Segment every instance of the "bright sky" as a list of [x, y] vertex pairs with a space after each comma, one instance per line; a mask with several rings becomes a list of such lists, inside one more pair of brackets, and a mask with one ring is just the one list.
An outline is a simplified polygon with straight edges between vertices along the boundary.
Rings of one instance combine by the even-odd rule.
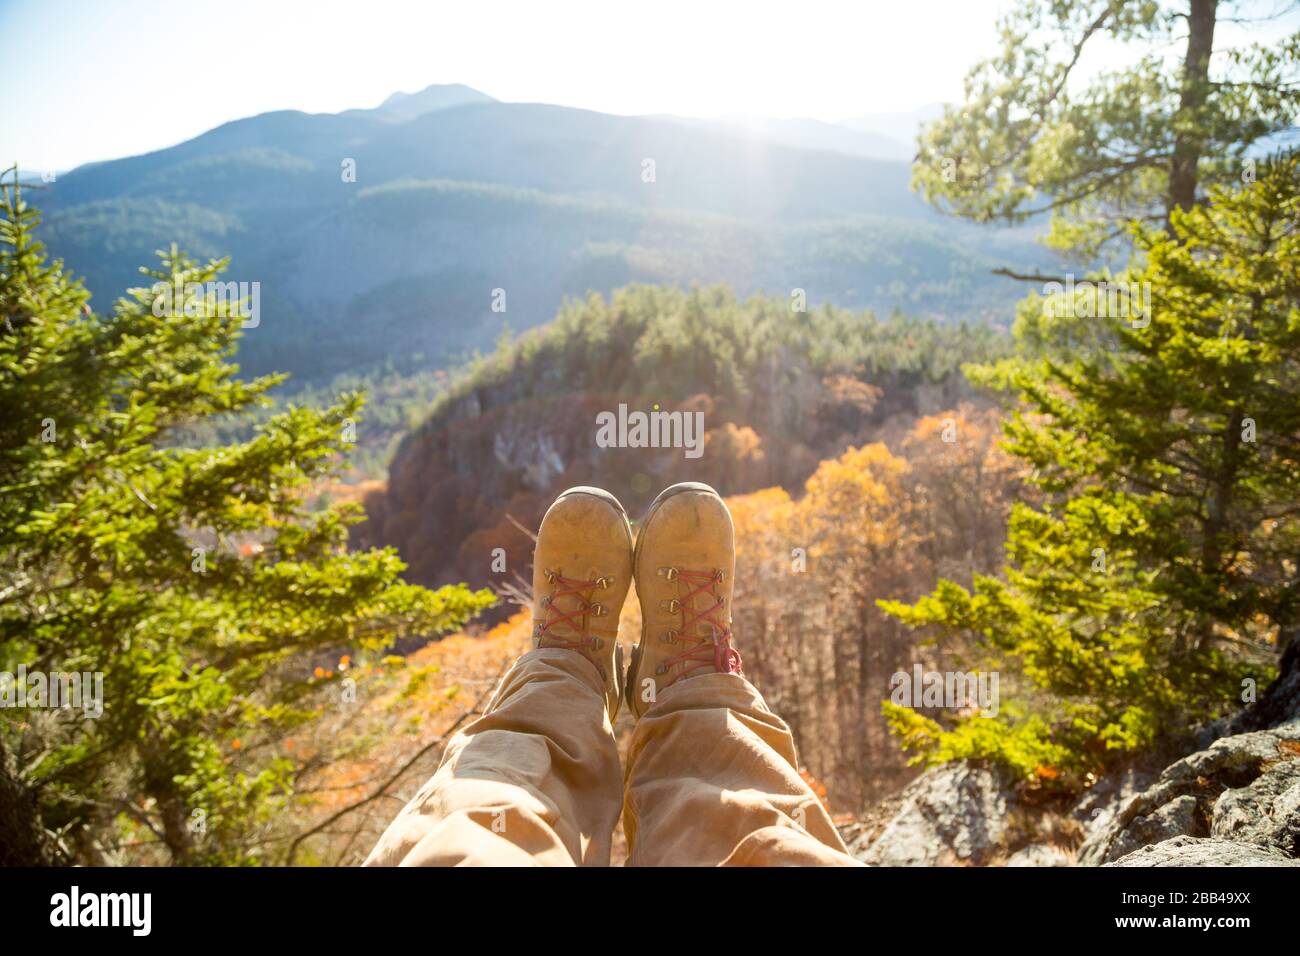
[[930, 102], [960, 99], [962, 78], [971, 64], [996, 50], [995, 19], [1011, 0], [789, 0], [783, 3], [705, 0], [475, 0], [404, 2], [376, 0], [0, 0], [0, 87], [8, 91], [0, 116], [0, 166], [16, 160], [27, 169], [66, 169], [86, 161], [136, 154], [175, 144], [231, 119], [286, 107], [319, 113], [376, 105], [395, 90], [413, 92], [433, 83], [464, 83], [505, 101], [546, 102], [623, 114], [802, 116], [834, 121], [869, 113], [910, 110]]

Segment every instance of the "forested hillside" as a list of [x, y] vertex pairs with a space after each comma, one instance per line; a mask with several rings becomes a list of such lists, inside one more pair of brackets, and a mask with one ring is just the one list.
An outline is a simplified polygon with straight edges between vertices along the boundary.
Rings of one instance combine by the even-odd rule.
[[[502, 346], [473, 365], [435, 404], [428, 418], [401, 443], [393, 459], [387, 490], [370, 498], [362, 539], [398, 545], [415, 580], [491, 582], [492, 549], [504, 548], [514, 569], [524, 568], [532, 543], [514, 522], [533, 528], [556, 493], [575, 483], [618, 488], [628, 509], [642, 508], [665, 484], [689, 478], [711, 482], [726, 495], [774, 485], [797, 489], [822, 460], [895, 427], [907, 428], [918, 414], [933, 413], [973, 396], [958, 368], [963, 361], [1002, 355], [1007, 339], [991, 329], [900, 317], [886, 318], [829, 307], [794, 313], [788, 299], [755, 297], [741, 301], [731, 290], [632, 286], [605, 300], [597, 296], [567, 305], [550, 325]], [[597, 413], [616, 410], [621, 402], [631, 409], [701, 412], [706, 433], [703, 457], [690, 461], [680, 448], [599, 448], [595, 440]]]
[[231, 122], [169, 149], [61, 173], [43, 192], [44, 236], [53, 253], [79, 265], [92, 292], [106, 299], [139, 282], [138, 265], [172, 243], [198, 257], [232, 257], [226, 279], [259, 283], [264, 323], [248, 331], [240, 346], [240, 364], [249, 375], [281, 370], [315, 382], [393, 362], [404, 372], [450, 364], [492, 344], [504, 327], [520, 331], [550, 320], [565, 298], [608, 292], [627, 283], [728, 283], [742, 296], [761, 290], [782, 296], [802, 288], [809, 301], [958, 320], [1001, 321], [1016, 290], [989, 272], [1008, 263], [1028, 267], [1046, 260], [1025, 228], [978, 235], [971, 226], [942, 221], [910, 192], [908, 163], [807, 147], [820, 139], [778, 143], [720, 124], [610, 115], [546, 105], [498, 103], [471, 90], [451, 86], [391, 100], [379, 108], [324, 115], [282, 111]]

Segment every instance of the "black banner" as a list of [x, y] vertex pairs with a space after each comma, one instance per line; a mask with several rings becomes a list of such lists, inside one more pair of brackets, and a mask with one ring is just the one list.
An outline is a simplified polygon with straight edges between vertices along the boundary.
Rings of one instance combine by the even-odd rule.
[[353, 939], [371, 945], [426, 940], [434, 946], [474, 933], [496, 944], [516, 932], [531, 941], [562, 930], [567, 921], [584, 938], [605, 921], [627, 943], [626, 927], [641, 923], [652, 936], [674, 924], [723, 937], [770, 928], [815, 938], [825, 933], [858, 938], [866, 946], [883, 938], [923, 946], [1018, 940], [1037, 943], [1135, 937], [1181, 945], [1194, 935], [1228, 945], [1258, 932], [1294, 934], [1297, 870], [1287, 869], [921, 869], [705, 871], [633, 869], [542, 873], [534, 870], [126, 869], [1, 870], [7, 941], [109, 938], [115, 945], [267, 942], [317, 942], [334, 945]]

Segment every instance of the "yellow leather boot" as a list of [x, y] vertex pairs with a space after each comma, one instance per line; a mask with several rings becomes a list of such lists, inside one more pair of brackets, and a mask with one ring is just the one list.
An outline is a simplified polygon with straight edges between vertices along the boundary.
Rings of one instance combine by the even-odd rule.
[[689, 482], [673, 485], [660, 494], [649, 509], [637, 536], [633, 571], [642, 613], [642, 632], [639, 645], [633, 650], [624, 696], [638, 719], [674, 682], [704, 673], [741, 673], [740, 655], [731, 647], [731, 604], [735, 563], [734, 532], [731, 516], [721, 497], [707, 484]]
[[534, 558], [533, 585], [533, 646], [571, 649], [589, 659], [605, 682], [608, 711], [612, 720], [618, 710], [622, 687], [622, 651], [617, 639], [620, 612], [631, 583], [632, 557], [632, 533], [625, 511], [616, 498], [600, 488], [578, 486], [563, 492], [548, 510], [539, 529]]

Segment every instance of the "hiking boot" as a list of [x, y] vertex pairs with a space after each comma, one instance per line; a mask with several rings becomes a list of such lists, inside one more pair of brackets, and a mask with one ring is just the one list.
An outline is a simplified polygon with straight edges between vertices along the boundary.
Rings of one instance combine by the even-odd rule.
[[594, 487], [574, 487], [562, 493], [547, 511], [539, 529], [534, 556], [533, 589], [533, 641], [536, 648], [564, 648], [583, 655], [597, 668], [605, 684], [608, 710], [612, 721], [621, 697], [622, 651], [617, 639], [620, 612], [631, 583], [632, 559], [632, 533], [626, 513], [614, 495]]
[[651, 506], [639, 530], [634, 557], [634, 574], [643, 620], [640, 644], [633, 650], [624, 695], [638, 719], [654, 703], [660, 693], [679, 680], [709, 673], [741, 673], [741, 657], [731, 646], [731, 605], [735, 560], [733, 523], [726, 505], [712, 487], [701, 483], [690, 482], [674, 485], [662, 492]]

